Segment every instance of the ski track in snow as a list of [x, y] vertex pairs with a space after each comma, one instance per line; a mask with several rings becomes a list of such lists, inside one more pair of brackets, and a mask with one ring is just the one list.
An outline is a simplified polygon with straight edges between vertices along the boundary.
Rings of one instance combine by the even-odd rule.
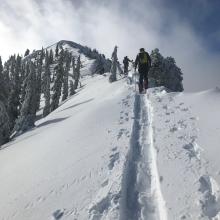
[[122, 183], [122, 197], [120, 203], [121, 210], [120, 211], [120, 220], [132, 220], [136, 219], [145, 220], [145, 219], [152, 220], [167, 220], [166, 213], [165, 202], [164, 202], [160, 187], [160, 182], [157, 167], [156, 156], [156, 152], [153, 145], [152, 113], [150, 105], [149, 100], [145, 100], [145, 96], [135, 94], [134, 113], [134, 120], [130, 142], [130, 149], [128, 155], [127, 161], [124, 170], [124, 175]]

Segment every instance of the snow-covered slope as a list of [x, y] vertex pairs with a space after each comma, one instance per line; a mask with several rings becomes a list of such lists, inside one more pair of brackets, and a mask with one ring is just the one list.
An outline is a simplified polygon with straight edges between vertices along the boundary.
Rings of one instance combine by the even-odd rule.
[[107, 76], [83, 76], [82, 83], [83, 87], [47, 117], [36, 122], [36, 127], [3, 146], [0, 152], [0, 219], [17, 220], [39, 220], [43, 219], [80, 220], [94, 219], [146, 220], [169, 220], [184, 219], [197, 220], [220, 219], [219, 213], [220, 209], [219, 191], [220, 177], [218, 157], [219, 153], [220, 109], [220, 94], [219, 89], [192, 94], [178, 93], [168, 93], [162, 88], [149, 89], [147, 95], [139, 95], [134, 91], [135, 85], [128, 85], [126, 78], [110, 84]]
[[220, 164], [219, 156], [220, 150], [219, 146], [220, 140], [220, 119], [219, 115], [220, 109], [220, 93], [218, 89], [193, 94], [175, 93], [168, 94], [154, 89], [151, 91], [150, 98], [151, 105], [153, 109], [154, 146], [157, 151], [157, 159], [162, 191], [166, 204], [166, 208], [168, 215], [168, 219], [220, 219], [220, 190], [219, 186], [220, 182]]
[[[54, 44], [53, 45], [46, 48], [48, 51], [52, 50], [55, 55], [57, 44], [59, 49], [62, 48], [65, 50], [66, 50], [71, 53], [76, 60], [77, 60], [78, 56], [80, 56], [82, 65], [81, 71], [81, 75], [83, 76], [87, 75], [91, 75], [91, 73], [94, 73], [96, 68], [95, 65], [95, 59], [89, 58], [91, 57], [86, 56], [86, 55], [85, 51], [84, 53], [85, 47], [70, 41], [59, 41], [58, 43]], [[72, 73], [72, 67], [70, 70], [70, 73]], [[53, 70], [50, 72], [54, 72]]]
[[100, 216], [108, 207], [109, 203], [118, 204], [120, 186], [125, 156], [129, 143], [129, 137], [132, 123], [131, 120], [131, 115], [133, 103], [132, 96], [132, 90], [128, 90], [127, 86], [120, 81], [110, 85], [107, 77], [101, 76], [97, 76], [92, 78], [84, 79], [83, 84], [84, 86], [80, 92], [71, 98], [55, 111], [45, 118], [36, 123], [36, 128], [22, 135], [15, 140], [4, 146], [0, 153], [0, 177], [1, 181], [0, 194], [0, 207], [1, 219], [16, 219], [29, 220], [50, 219], [57, 210], [59, 210], [64, 219], [87, 219], [95, 213]]

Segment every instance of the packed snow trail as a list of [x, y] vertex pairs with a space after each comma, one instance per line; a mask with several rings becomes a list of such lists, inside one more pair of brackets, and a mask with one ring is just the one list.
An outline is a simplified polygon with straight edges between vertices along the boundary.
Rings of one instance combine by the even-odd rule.
[[121, 220], [132, 220], [136, 219], [145, 220], [145, 219], [152, 220], [166, 220], [167, 218], [165, 203], [161, 192], [159, 176], [157, 168], [156, 153], [153, 144], [153, 134], [152, 119], [153, 115], [150, 103], [148, 99], [143, 95], [135, 94], [134, 113], [134, 120], [130, 142], [130, 151], [129, 151], [122, 184], [121, 215]]
[[130, 141], [130, 148], [125, 168], [124, 175], [122, 183], [122, 189], [121, 214], [121, 220], [138, 219], [140, 211], [140, 207], [138, 203], [138, 192], [135, 186], [137, 181], [138, 160], [139, 161], [140, 160], [141, 148], [139, 141], [140, 133], [140, 121], [139, 123], [140, 117], [140, 96], [136, 95], [135, 97], [134, 110], [134, 119], [131, 138]]

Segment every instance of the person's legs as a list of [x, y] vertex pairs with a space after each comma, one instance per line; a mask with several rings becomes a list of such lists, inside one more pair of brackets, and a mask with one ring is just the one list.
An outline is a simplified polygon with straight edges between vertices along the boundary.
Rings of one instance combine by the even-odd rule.
[[143, 82], [144, 76], [142, 72], [139, 72], [139, 92], [141, 93], [143, 90]]
[[147, 91], [148, 87], [148, 74], [145, 74], [144, 77], [144, 87]]
[[126, 65], [124, 65], [124, 74], [127, 75], [128, 73], [128, 66]]

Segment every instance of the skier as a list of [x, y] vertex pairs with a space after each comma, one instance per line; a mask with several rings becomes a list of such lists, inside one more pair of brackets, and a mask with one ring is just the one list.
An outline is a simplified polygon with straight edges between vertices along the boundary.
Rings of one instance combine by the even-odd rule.
[[139, 92], [142, 93], [144, 88], [146, 90], [148, 87], [148, 72], [151, 66], [151, 59], [149, 55], [145, 50], [144, 48], [141, 48], [139, 53], [136, 58], [135, 63], [135, 73], [138, 65], [139, 79]]
[[128, 73], [129, 62], [132, 62], [126, 55], [123, 60], [124, 68], [124, 74], [127, 75]]

